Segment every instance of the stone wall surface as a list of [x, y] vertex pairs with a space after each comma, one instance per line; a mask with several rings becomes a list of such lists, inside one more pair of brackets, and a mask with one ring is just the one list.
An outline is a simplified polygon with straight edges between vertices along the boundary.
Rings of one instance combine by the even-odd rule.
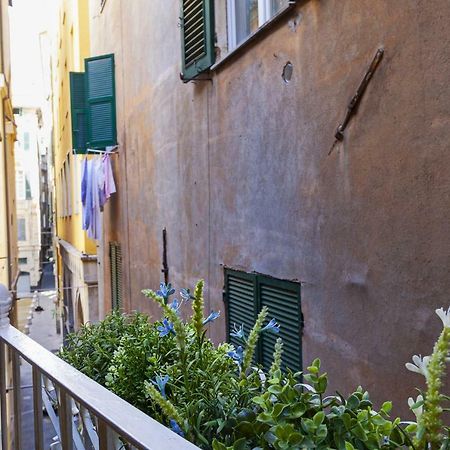
[[[105, 210], [105, 239], [122, 242], [125, 304], [128, 309], [142, 309], [158, 315], [139, 291], [145, 287], [157, 287], [161, 278], [162, 230], [167, 228], [170, 281], [178, 287], [191, 286], [202, 276], [207, 281], [207, 308], [222, 310], [223, 265], [302, 282], [302, 306], [305, 319], [303, 346], [305, 364], [319, 356], [332, 381], [331, 387], [347, 392], [362, 383], [378, 402], [392, 397], [399, 412], [405, 411], [406, 399], [421, 380], [403, 368], [413, 353], [428, 354], [441, 326], [433, 309], [450, 303], [450, 208], [450, 82], [450, 2], [446, 0], [344, 0], [313, 0], [301, 2], [249, 45], [211, 72], [211, 80], [183, 84], [180, 80], [179, 0], [125, 2], [108, 0], [101, 13], [97, 1], [91, 2], [91, 55], [116, 54], [117, 119], [120, 150], [114, 161], [119, 193]], [[333, 147], [335, 129], [343, 118], [348, 104], [378, 47], [385, 48], [385, 56], [345, 134], [344, 142]], [[215, 341], [225, 338], [224, 317], [210, 329]], [[293, 64], [293, 78], [287, 85], [280, 76], [287, 60]], [[223, 8], [218, 8], [218, 30], [225, 30]], [[108, 270], [105, 266], [105, 292], [108, 296]]]

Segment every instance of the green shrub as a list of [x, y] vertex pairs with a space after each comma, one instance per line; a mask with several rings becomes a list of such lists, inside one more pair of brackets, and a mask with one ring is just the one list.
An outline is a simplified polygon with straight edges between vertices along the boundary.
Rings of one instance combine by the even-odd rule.
[[215, 440], [213, 446], [214, 450], [237, 449], [316, 449], [320, 450], [333, 449], [345, 450], [358, 449], [389, 449], [400, 448], [409, 440], [400, 427], [400, 419], [390, 420], [388, 415], [391, 408], [390, 402], [386, 402], [379, 411], [374, 410], [368, 394], [360, 387], [346, 399], [342, 395], [324, 396], [327, 385], [327, 374], [320, 374], [320, 361], [316, 359], [303, 377], [309, 384], [303, 382], [301, 373], [283, 375], [278, 369], [267, 381], [261, 395], [252, 398], [252, 407], [242, 410], [238, 415], [234, 431], [225, 444]]
[[[262, 309], [253, 328], [246, 338], [242, 327], [236, 327], [233, 333], [243, 344], [236, 348], [226, 343], [216, 346], [206, 337], [207, 328], [220, 314], [213, 312], [204, 318], [203, 281], [199, 281], [192, 296], [188, 290], [181, 290], [182, 301], [170, 300], [175, 291], [171, 286], [162, 284], [157, 292], [147, 290], [143, 293], [162, 308], [163, 320], [151, 323], [146, 315], [137, 313], [129, 316], [114, 312], [100, 323], [83, 327], [79, 332], [68, 337], [66, 347], [59, 353], [62, 358], [143, 411], [202, 448], [218, 450], [299, 449], [362, 450], [407, 448], [418, 450], [449, 448], [448, 429], [442, 424], [441, 415], [444, 409], [440, 404], [450, 399], [439, 392], [447, 358], [450, 338], [450, 311], [439, 313], [444, 323], [444, 330], [431, 357], [424, 358], [414, 357], [415, 365], [407, 364], [409, 368], [427, 375], [428, 390], [416, 401], [410, 400], [410, 404], [418, 419], [418, 423], [390, 419], [391, 403], [386, 401], [378, 411], [371, 402], [368, 393], [359, 388], [346, 398], [339, 394], [327, 396], [328, 374], [320, 372], [320, 360], [316, 359], [305, 373], [282, 373], [280, 369], [283, 347], [281, 339], [276, 341], [272, 366], [267, 373], [252, 363], [260, 333], [278, 332], [279, 327], [274, 318], [267, 323], [267, 308]], [[187, 321], [182, 320], [179, 309], [189, 304], [193, 312]]]
[[104, 385], [106, 375], [115, 351], [117, 350], [120, 344], [120, 340], [128, 333], [129, 324], [137, 320], [141, 320], [141, 316], [137, 315], [130, 318], [123, 315], [118, 311], [114, 311], [101, 322], [94, 324], [89, 324], [82, 326], [78, 332], [67, 335], [65, 345], [59, 352], [60, 357], [97, 382]]

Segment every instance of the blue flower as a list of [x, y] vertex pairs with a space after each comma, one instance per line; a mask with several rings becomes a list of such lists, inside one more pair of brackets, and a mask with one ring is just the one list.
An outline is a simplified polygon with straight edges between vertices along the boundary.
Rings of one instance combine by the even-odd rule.
[[280, 332], [280, 326], [276, 321], [274, 318], [270, 320], [270, 321], [266, 326], [261, 329], [262, 332], [266, 331], [270, 331], [277, 334]]
[[176, 299], [175, 298], [171, 304], [169, 304], [169, 306], [170, 308], [177, 312], [179, 309], [181, 305], [179, 301]]
[[220, 315], [220, 311], [218, 312], [211, 311], [210, 315], [204, 320], [203, 321], [203, 325], [205, 325], [217, 319]]
[[155, 381], [152, 380], [152, 383], [156, 386], [157, 386], [160, 391], [160, 392], [164, 399], [166, 399], [166, 395], [165, 388], [166, 385], [169, 380], [169, 376], [167, 375], [166, 374], [163, 378], [159, 375], [158, 374], [155, 378]]
[[230, 331], [230, 336], [232, 336], [241, 339], [245, 339], [244, 327], [242, 323], [238, 329], [234, 323], [233, 327], [233, 331], [231, 333]]
[[241, 365], [243, 360], [244, 355], [244, 351], [242, 346], [238, 346], [235, 351], [231, 351], [227, 353], [228, 356], [238, 363], [238, 365]]
[[175, 293], [175, 289], [173, 289], [170, 283], [166, 285], [165, 283], [161, 282], [160, 285], [160, 289], [155, 293], [158, 295], [161, 297], [162, 297], [167, 301], [170, 295], [174, 294]]
[[184, 437], [184, 433], [181, 429], [177, 422], [174, 419], [170, 419], [169, 424], [170, 422], [170, 429], [174, 432], [182, 437]]
[[190, 289], [181, 289], [180, 294], [182, 298], [186, 301], [187, 301], [193, 298], [190, 293]]
[[160, 333], [159, 334], [160, 337], [162, 337], [166, 336], [171, 333], [175, 334], [174, 328], [172, 323], [170, 322], [165, 318], [164, 318], [162, 322], [162, 325], [158, 326], [157, 329]]

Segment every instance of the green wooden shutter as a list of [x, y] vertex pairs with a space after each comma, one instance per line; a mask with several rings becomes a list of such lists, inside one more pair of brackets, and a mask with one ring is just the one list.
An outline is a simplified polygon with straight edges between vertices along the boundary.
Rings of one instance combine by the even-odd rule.
[[274, 279], [266, 276], [260, 275], [258, 278], [258, 292], [261, 308], [266, 305], [269, 310], [268, 319], [275, 318], [280, 326], [280, 333], [276, 334], [268, 332], [262, 334], [260, 341], [262, 359], [261, 362], [266, 369], [269, 369], [273, 359], [273, 351], [275, 342], [278, 337], [281, 337], [283, 341], [283, 349], [282, 366], [284, 369], [287, 367], [294, 371], [300, 371], [302, 368], [302, 352], [301, 348], [302, 340], [302, 320], [300, 300], [300, 284], [292, 282]]
[[215, 63], [214, 38], [214, 0], [181, 0], [181, 32], [182, 54], [182, 79], [186, 81], [191, 80], [201, 73], [210, 68]]
[[85, 74], [83, 73], [70, 72], [70, 84], [71, 106], [72, 143], [72, 147], [76, 153], [86, 153], [88, 137], [87, 110], [85, 88]]
[[247, 337], [255, 322], [258, 313], [264, 305], [269, 308], [268, 320], [275, 318], [280, 326], [280, 334], [266, 332], [261, 335], [255, 357], [255, 362], [262, 364], [268, 370], [272, 362], [275, 342], [278, 337], [283, 338], [283, 350], [282, 365], [284, 369], [289, 368], [294, 371], [300, 371], [302, 367], [302, 330], [303, 326], [300, 299], [300, 283], [285, 281], [258, 274], [250, 274], [229, 269], [225, 269], [225, 297], [227, 312], [227, 340], [235, 346], [243, 344], [238, 339], [230, 335], [234, 325], [244, 325], [244, 330]]
[[109, 248], [110, 252], [110, 264], [111, 286], [111, 293], [112, 309], [120, 309], [123, 307], [122, 296], [122, 262], [121, 247], [119, 243], [115, 242], [110, 242]]
[[100, 149], [117, 144], [116, 129], [116, 111], [115, 88], [114, 63], [114, 55], [105, 55], [102, 56], [85, 59], [86, 87], [86, 92], [88, 116], [88, 147]]
[[243, 343], [238, 339], [229, 335], [235, 325], [238, 327], [243, 325], [247, 337], [254, 324], [257, 310], [255, 301], [256, 287], [255, 275], [227, 269], [225, 277], [225, 289], [227, 313], [227, 333], [229, 341], [237, 347]]

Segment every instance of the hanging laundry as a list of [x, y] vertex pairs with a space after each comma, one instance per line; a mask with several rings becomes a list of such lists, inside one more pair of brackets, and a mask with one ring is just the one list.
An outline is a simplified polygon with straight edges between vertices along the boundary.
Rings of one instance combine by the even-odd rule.
[[101, 213], [106, 202], [112, 194], [116, 192], [116, 188], [111, 165], [110, 154], [111, 153], [107, 152], [103, 155], [95, 156], [89, 159], [87, 157], [83, 160], [81, 183], [81, 196], [83, 208], [82, 227], [87, 233], [90, 238], [97, 240], [101, 239], [102, 229], [102, 220]]
[[112, 169], [111, 162], [111, 156], [107, 152], [103, 158], [103, 169], [105, 177], [105, 181], [104, 185], [105, 197], [107, 201], [112, 194], [116, 192], [116, 187]]
[[90, 221], [92, 200], [91, 195], [90, 165], [90, 162], [86, 157], [83, 162], [82, 168], [81, 187], [82, 215], [82, 229], [85, 230], [89, 229]]

